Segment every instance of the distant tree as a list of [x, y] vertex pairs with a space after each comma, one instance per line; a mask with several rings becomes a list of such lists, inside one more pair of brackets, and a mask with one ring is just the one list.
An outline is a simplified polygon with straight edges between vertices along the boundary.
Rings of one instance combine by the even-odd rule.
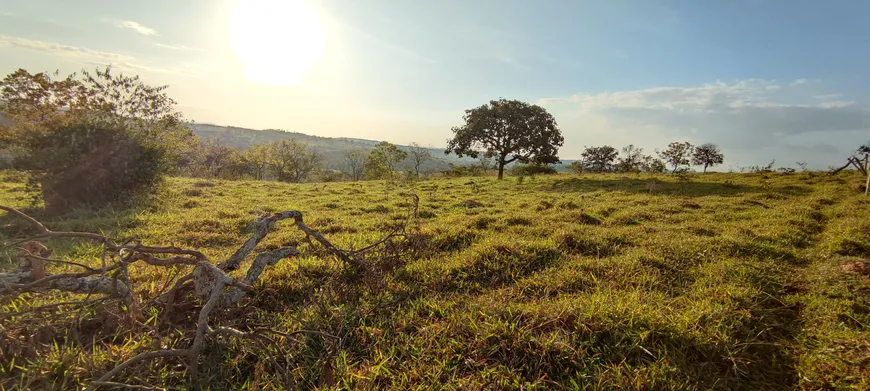
[[675, 173], [680, 167], [689, 165], [693, 153], [694, 147], [690, 142], [671, 142], [666, 150], [657, 152], [661, 159], [665, 161], [668, 165], [673, 166], [672, 173]]
[[260, 180], [264, 179], [269, 163], [268, 148], [264, 145], [254, 145], [245, 150], [244, 155], [245, 162], [247, 163], [251, 170], [255, 179]]
[[419, 177], [421, 166], [428, 161], [432, 160], [433, 158], [430, 152], [427, 148], [423, 147], [416, 143], [411, 143], [409, 147], [408, 156], [410, 157], [413, 167], [414, 175]]
[[395, 173], [397, 165], [407, 157], [407, 153], [401, 150], [395, 145], [385, 141], [382, 141], [371, 150], [365, 162], [365, 170], [368, 177], [374, 179], [391, 179]]
[[199, 139], [192, 147], [187, 168], [188, 174], [195, 177], [210, 178], [237, 179], [241, 178], [245, 171], [245, 165], [242, 155], [237, 149], [222, 145], [216, 140], [212, 138]]
[[616, 165], [616, 170], [622, 172], [638, 172], [642, 170], [644, 165], [644, 160], [643, 149], [636, 147], [631, 143], [627, 146], [622, 148], [622, 155], [620, 156]]
[[491, 156], [489, 156], [485, 153], [479, 153], [477, 160], [477, 164], [481, 171], [483, 175], [487, 174], [489, 170], [493, 168], [493, 161]]
[[796, 164], [799, 168], [800, 168], [802, 172], [806, 172], [809, 171], [808, 168], [807, 162], [803, 161], [796, 162]]
[[503, 178], [504, 167], [511, 162], [545, 164], [558, 163], [557, 153], [564, 140], [554, 118], [542, 107], [515, 100], [491, 100], [489, 104], [466, 110], [463, 118], [465, 125], [452, 128], [454, 135], [448, 142], [445, 154], [454, 153], [460, 157], [466, 155], [476, 158], [483, 152], [486, 156], [495, 157], [499, 180]]
[[175, 102], [165, 94], [166, 86], [149, 86], [140, 81], [138, 76], [129, 77], [114, 73], [109, 67], [92, 72], [84, 71], [54, 81], [49, 73], [31, 74], [22, 68], [6, 76], [0, 84], [0, 96], [4, 112], [16, 124], [4, 130], [4, 137], [11, 148], [16, 166], [30, 171], [33, 184], [41, 190], [46, 209], [51, 213], [63, 212], [77, 206], [101, 206], [128, 202], [138, 195], [152, 191], [164, 175], [172, 170], [181, 154], [193, 139], [192, 131], [184, 125], [181, 113], [175, 110]]
[[270, 165], [278, 181], [296, 182], [297, 183], [302, 182], [321, 167], [321, 156], [304, 143], [293, 139], [285, 139], [268, 144], [269, 153], [268, 153]]
[[568, 170], [577, 173], [582, 173], [587, 170], [585, 169], [587, 168], [585, 162], [582, 160], [578, 160], [571, 162], [567, 167]]
[[605, 145], [600, 147], [585, 147], [585, 148], [581, 155], [586, 164], [588, 170], [595, 172], [605, 172], [613, 170], [613, 164], [618, 155], [618, 151], [612, 146]]
[[708, 167], [710, 167], [724, 163], [724, 156], [721, 152], [716, 144], [706, 143], [695, 148], [692, 157], [692, 164], [697, 165], [702, 165], [704, 168], [704, 172], [706, 172]]
[[345, 151], [343, 155], [344, 163], [348, 177], [353, 181], [359, 181], [364, 177], [367, 154], [362, 150], [356, 149], [354, 150]]
[[643, 161], [642, 170], [647, 172], [654, 173], [663, 173], [667, 171], [667, 166], [662, 160], [652, 156], [647, 155], [643, 157]]

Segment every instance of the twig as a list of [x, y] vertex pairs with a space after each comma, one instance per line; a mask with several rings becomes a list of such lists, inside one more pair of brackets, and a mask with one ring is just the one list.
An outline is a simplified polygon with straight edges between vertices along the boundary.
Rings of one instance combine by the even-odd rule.
[[64, 302], [49, 304], [20, 311], [16, 312], [12, 312], [0, 313], [0, 318], [5, 318], [17, 316], [32, 312], [37, 312], [44, 311], [58, 307], [62, 306], [71, 305], [78, 305], [97, 304], [102, 302], [106, 300], [105, 298], [100, 298], [102, 299], [67, 302]]
[[86, 390], [95, 390], [95, 387], [101, 385], [96, 383], [102, 383], [110, 381], [113, 377], [127, 368], [137, 363], [161, 357], [177, 357], [189, 355], [189, 349], [170, 349], [166, 350], [161, 350], [145, 352], [139, 354], [125, 361], [105, 374], [91, 384]]
[[115, 382], [103, 381], [96, 381], [91, 383], [92, 386], [103, 387], [108, 387], [124, 389], [132, 389], [150, 391], [165, 391], [168, 389], [164, 388], [151, 386], [135, 385]]
[[85, 269], [89, 271], [94, 271], [95, 269], [83, 264], [71, 261], [55, 259], [46, 258], [35, 255], [30, 254], [29, 257], [33, 258], [47, 262], [59, 264], [63, 264], [80, 267]]

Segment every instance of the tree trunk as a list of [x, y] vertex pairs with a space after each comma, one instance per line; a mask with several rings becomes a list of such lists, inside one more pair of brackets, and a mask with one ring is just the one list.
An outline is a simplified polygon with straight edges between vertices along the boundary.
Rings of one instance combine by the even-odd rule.
[[504, 160], [500, 160], [498, 163], [498, 178], [499, 180], [503, 179], [503, 174], [505, 163], [505, 161]]
[[708, 164], [704, 164], [704, 169], [703, 171], [705, 174], [708, 167]]

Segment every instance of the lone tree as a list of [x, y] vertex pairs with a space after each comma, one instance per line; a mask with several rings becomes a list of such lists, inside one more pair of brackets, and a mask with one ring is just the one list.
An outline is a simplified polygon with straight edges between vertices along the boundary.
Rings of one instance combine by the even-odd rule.
[[671, 142], [666, 150], [657, 152], [658, 154], [665, 162], [673, 167], [672, 173], [675, 173], [680, 166], [689, 165], [693, 153], [694, 147], [690, 142]]
[[396, 169], [397, 164], [401, 162], [407, 157], [407, 153], [399, 148], [395, 145], [385, 141], [382, 141], [374, 147], [369, 154], [365, 162], [365, 170], [368, 176], [373, 179], [392, 179], [394, 173]]
[[708, 167], [710, 167], [724, 163], [724, 156], [717, 145], [712, 143], [705, 143], [695, 148], [692, 158], [692, 164], [697, 165], [703, 165], [704, 169], [705, 173]]
[[427, 148], [423, 147], [416, 143], [410, 143], [408, 154], [413, 165], [414, 174], [419, 177], [421, 166], [428, 161], [432, 160], [433, 158], [431, 154]]
[[498, 179], [503, 179], [504, 166], [515, 161], [523, 163], [545, 164], [558, 163], [557, 153], [564, 140], [554, 118], [542, 107], [515, 100], [500, 99], [491, 101], [486, 105], [464, 111], [465, 125], [452, 128], [454, 136], [449, 142], [444, 154], [454, 153], [460, 157], [466, 155], [476, 158], [482, 153], [486, 156], [495, 158], [498, 171]]
[[598, 147], [585, 147], [585, 148], [581, 155], [583, 160], [586, 164], [588, 170], [594, 172], [606, 172], [612, 170], [614, 161], [615, 161], [618, 155], [617, 149], [608, 145]]

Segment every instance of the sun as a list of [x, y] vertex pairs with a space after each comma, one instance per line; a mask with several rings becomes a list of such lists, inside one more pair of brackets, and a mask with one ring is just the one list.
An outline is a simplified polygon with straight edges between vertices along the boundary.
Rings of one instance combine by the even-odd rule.
[[233, 49], [243, 63], [247, 77], [256, 83], [287, 85], [301, 85], [305, 76], [322, 58], [325, 46], [325, 37], [324, 30], [314, 10], [303, 0], [238, 0], [232, 12], [230, 24], [230, 36]]

